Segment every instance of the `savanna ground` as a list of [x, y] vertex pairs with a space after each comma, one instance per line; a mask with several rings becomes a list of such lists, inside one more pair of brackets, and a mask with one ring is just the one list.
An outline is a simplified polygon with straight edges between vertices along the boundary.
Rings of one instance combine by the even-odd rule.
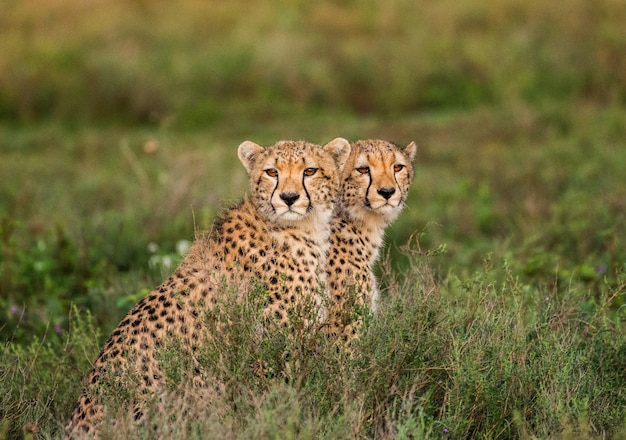
[[[406, 210], [389, 230], [387, 251], [379, 270], [384, 291], [381, 313], [366, 320], [364, 333], [351, 354], [336, 352], [324, 339], [288, 386], [280, 379], [260, 380], [245, 367], [254, 333], [244, 305], [226, 305], [223, 313], [243, 317], [224, 331], [237, 345], [206, 347], [206, 359], [215, 378], [231, 385], [228, 396], [183, 396], [171, 402], [156, 434], [173, 438], [626, 438], [626, 71], [626, 10], [620, 0], [441, 1], [201, 2], [52, 0], [20, 2], [2, 0], [0, 26], [0, 438], [58, 438], [80, 390], [80, 382], [108, 335], [128, 309], [171, 272], [195, 230], [210, 228], [216, 213], [242, 196], [248, 180], [236, 157], [236, 146], [246, 138], [265, 145], [288, 137], [322, 143], [340, 135], [352, 140], [374, 137], [419, 145], [415, 179]], [[133, 425], [122, 423], [104, 438], [126, 437]], [[171, 374], [178, 374], [177, 356], [171, 356]], [[269, 360], [275, 355], [270, 344], [261, 348]]]

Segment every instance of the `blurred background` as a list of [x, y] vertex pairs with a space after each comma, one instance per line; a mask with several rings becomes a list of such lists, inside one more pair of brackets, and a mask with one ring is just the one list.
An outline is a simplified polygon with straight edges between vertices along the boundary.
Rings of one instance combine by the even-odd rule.
[[620, 0], [568, 0], [555, 4], [532, 0], [477, 1], [473, 0], [428, 2], [403, 0], [379, 1], [229, 1], [118, 1], [46, 0], [36, 3], [3, 0], [0, 66], [0, 116], [8, 122], [27, 123], [53, 119], [71, 124], [111, 122], [192, 128], [228, 123], [232, 119], [272, 120], [300, 113], [337, 111], [360, 114], [391, 115], [489, 105], [536, 104], [552, 100], [589, 101], [605, 105], [623, 103], [626, 78], [624, 25], [626, 13]]
[[266, 145], [286, 137], [322, 143], [340, 135], [352, 140], [371, 137], [419, 145], [415, 179], [406, 212], [389, 230], [389, 256], [399, 273], [408, 264], [401, 248], [417, 238], [424, 253], [430, 253], [438, 280], [474, 272], [487, 260], [508, 259], [521, 275], [547, 286], [572, 277], [593, 284], [623, 268], [626, 198], [625, 108], [626, 100], [626, 11], [621, 0], [586, 1], [492, 0], [280, 1], [44, 0], [33, 2], [2, 0], [0, 20], [0, 303], [2, 336], [18, 341], [51, 324], [62, 335], [71, 303], [94, 311], [98, 323], [109, 327], [139, 298], [171, 272], [195, 230], [209, 228], [217, 212], [240, 198], [248, 182], [234, 150], [246, 138]]

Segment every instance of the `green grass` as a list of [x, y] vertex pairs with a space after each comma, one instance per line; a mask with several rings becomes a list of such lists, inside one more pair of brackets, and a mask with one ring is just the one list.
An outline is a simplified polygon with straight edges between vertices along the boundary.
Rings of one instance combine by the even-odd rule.
[[[80, 384], [107, 336], [133, 304], [171, 273], [194, 229], [209, 229], [216, 215], [241, 197], [248, 180], [236, 157], [236, 146], [247, 138], [263, 144], [290, 137], [321, 143], [340, 135], [352, 140], [372, 137], [419, 145], [415, 179], [405, 211], [389, 229], [387, 246], [379, 271], [384, 290], [381, 314], [368, 318], [352, 356], [337, 352], [322, 338], [298, 366], [288, 386], [278, 377], [261, 380], [244, 366], [260, 355], [274, 371], [281, 372], [285, 338], [278, 332], [256, 351], [247, 307], [227, 304], [222, 313], [244, 317], [223, 331], [233, 345], [206, 347], [207, 378], [227, 385], [227, 393], [204, 394], [183, 385], [166, 405], [167, 417], [153, 414], [163, 437], [192, 438], [620, 438], [626, 436], [626, 332], [626, 148], [626, 88], [623, 27], [626, 17], [619, 1], [549, 3], [541, 2], [349, 2], [218, 2], [108, 2], [85, 7], [78, 1], [3, 3], [0, 72], [0, 439], [25, 437], [58, 438], [80, 390]], [[184, 378], [184, 366], [172, 352], [169, 374]], [[104, 438], [122, 436], [136, 428], [124, 422]]]

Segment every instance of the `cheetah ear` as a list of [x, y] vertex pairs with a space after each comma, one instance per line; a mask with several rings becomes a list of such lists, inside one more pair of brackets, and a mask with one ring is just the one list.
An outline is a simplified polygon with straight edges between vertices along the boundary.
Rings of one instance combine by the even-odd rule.
[[410, 143], [410, 144], [403, 148], [403, 150], [405, 153], [409, 158], [411, 162], [413, 162], [417, 151], [417, 146], [414, 141]]
[[345, 163], [347, 159], [350, 154], [351, 148], [350, 144], [345, 138], [338, 137], [324, 145], [323, 150], [332, 156], [339, 170], [343, 169]]
[[241, 162], [249, 173], [251, 172], [252, 165], [255, 156], [256, 156], [265, 150], [262, 146], [250, 141], [245, 141], [239, 145], [238, 150], [238, 156]]

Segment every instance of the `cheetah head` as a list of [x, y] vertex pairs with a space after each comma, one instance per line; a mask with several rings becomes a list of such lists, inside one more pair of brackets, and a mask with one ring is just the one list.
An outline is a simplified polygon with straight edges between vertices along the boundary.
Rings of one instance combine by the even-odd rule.
[[417, 148], [414, 142], [403, 148], [382, 140], [361, 140], [352, 144], [351, 153], [342, 174], [342, 183], [343, 187], [341, 205], [352, 218], [370, 222], [377, 221], [385, 226], [396, 218], [404, 207], [409, 187], [413, 178], [413, 168], [412, 164]]
[[274, 145], [266, 148], [249, 141], [243, 142], [239, 147], [238, 156], [250, 176], [252, 199], [261, 213], [270, 221], [292, 223], [303, 222], [327, 222], [331, 216], [339, 185], [339, 174], [350, 154], [350, 143], [342, 138], [337, 138], [322, 147], [302, 141], [280, 141]]

